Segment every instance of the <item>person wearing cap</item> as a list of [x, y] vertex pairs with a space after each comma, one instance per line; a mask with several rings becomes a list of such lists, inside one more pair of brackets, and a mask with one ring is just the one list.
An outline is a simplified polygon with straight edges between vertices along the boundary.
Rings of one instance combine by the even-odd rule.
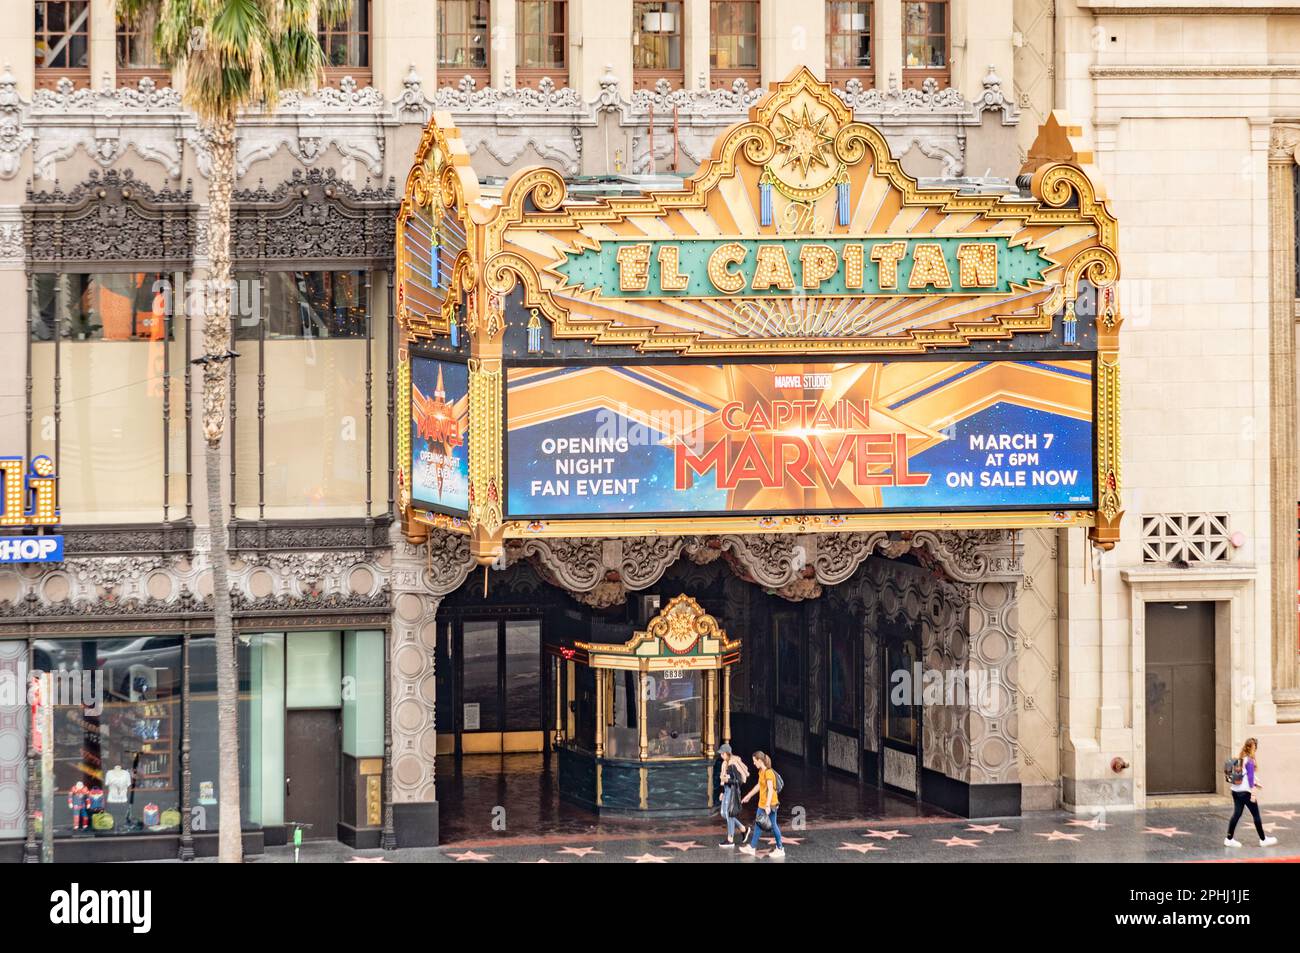
[[742, 785], [747, 780], [748, 770], [742, 759], [734, 755], [729, 744], [723, 743], [718, 750], [721, 761], [719, 778], [721, 787], [719, 802], [721, 815], [726, 822], [727, 832], [727, 840], [718, 847], [723, 848], [735, 848], [737, 840], [734, 833], [739, 829], [743, 840], [746, 829], [739, 817]]

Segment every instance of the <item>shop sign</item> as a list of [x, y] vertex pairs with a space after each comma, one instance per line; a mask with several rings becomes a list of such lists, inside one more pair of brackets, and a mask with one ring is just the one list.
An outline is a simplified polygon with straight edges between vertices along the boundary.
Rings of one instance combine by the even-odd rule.
[[966, 361], [813, 363], [651, 364], [508, 369], [507, 513], [510, 517], [776, 513], [1087, 508], [1093, 504], [1093, 369], [1089, 360]]
[[0, 538], [0, 564], [62, 562], [64, 558], [64, 536], [32, 536]]

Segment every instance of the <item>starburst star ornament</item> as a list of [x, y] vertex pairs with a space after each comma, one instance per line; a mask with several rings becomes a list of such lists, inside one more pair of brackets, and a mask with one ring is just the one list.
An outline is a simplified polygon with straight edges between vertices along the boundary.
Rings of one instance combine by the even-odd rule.
[[830, 118], [829, 113], [813, 119], [806, 103], [801, 115], [796, 117], [786, 113], [779, 113], [777, 118], [784, 124], [784, 132], [777, 137], [777, 145], [785, 160], [782, 168], [799, 167], [802, 175], [806, 177], [813, 167], [831, 167], [828, 157], [835, 138], [823, 131]]

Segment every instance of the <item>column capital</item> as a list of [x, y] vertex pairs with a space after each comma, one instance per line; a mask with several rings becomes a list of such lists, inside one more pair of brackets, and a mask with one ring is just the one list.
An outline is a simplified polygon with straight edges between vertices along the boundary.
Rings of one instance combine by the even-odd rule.
[[1269, 148], [1269, 164], [1282, 164], [1287, 165], [1300, 163], [1300, 125], [1293, 125], [1274, 123], [1271, 128], [1271, 132]]

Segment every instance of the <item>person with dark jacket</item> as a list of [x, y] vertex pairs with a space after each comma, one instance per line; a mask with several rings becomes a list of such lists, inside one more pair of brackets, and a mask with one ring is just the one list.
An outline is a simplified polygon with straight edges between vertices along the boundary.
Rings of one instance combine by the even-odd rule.
[[740, 831], [742, 841], [746, 832], [745, 826], [740, 819], [741, 794], [742, 786], [748, 777], [748, 769], [743, 760], [733, 754], [731, 746], [725, 742], [718, 749], [721, 760], [719, 779], [721, 790], [719, 801], [721, 815], [726, 822], [727, 832], [727, 841], [719, 845], [720, 848], [734, 848], [737, 842], [736, 831]]

